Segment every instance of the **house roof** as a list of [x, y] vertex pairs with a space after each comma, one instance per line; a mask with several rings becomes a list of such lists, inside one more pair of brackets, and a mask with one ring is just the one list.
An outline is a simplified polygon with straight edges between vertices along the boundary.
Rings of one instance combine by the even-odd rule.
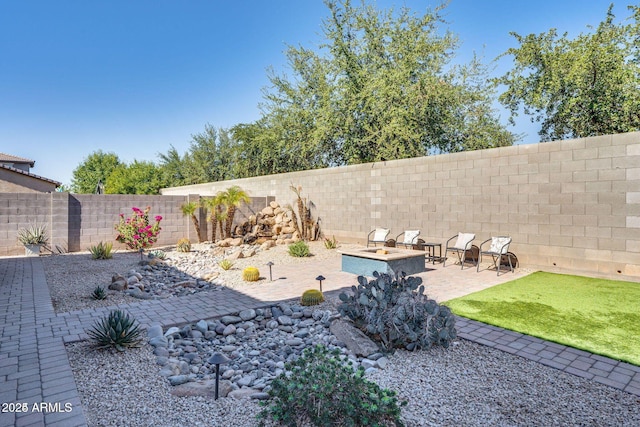
[[[21, 174], [37, 179], [48, 182], [54, 184], [56, 184], [57, 187], [62, 185], [62, 183], [57, 181], [40, 176], [29, 172], [12, 167], [0, 164], [0, 168], [8, 170], [17, 173]], [[0, 160], [2, 159], [1, 154], [0, 152]]]
[[25, 163], [29, 164], [30, 167], [34, 167], [35, 161], [33, 160], [28, 159], [15, 156], [0, 152], [0, 163], [6, 162], [15, 163]]

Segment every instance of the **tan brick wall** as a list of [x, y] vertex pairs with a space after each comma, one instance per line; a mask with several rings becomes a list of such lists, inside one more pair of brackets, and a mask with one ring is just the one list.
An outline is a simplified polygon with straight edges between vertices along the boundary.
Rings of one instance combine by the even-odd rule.
[[325, 234], [346, 241], [365, 242], [367, 233], [375, 227], [392, 228], [392, 237], [407, 229], [421, 229], [421, 238], [440, 243], [460, 231], [476, 233], [478, 243], [494, 235], [507, 234], [513, 237], [512, 251], [517, 254], [522, 266], [613, 277], [640, 278], [640, 132], [631, 133], [509, 147], [315, 170], [165, 189], [162, 194], [191, 194], [212, 195], [233, 185], [239, 185], [253, 196], [274, 196], [280, 204], [294, 203], [295, 196], [289, 188], [290, 184], [302, 186], [304, 195], [314, 202]]

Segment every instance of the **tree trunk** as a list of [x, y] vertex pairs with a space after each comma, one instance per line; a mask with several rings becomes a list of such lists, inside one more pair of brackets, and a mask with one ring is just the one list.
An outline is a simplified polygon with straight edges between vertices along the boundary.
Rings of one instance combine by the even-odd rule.
[[193, 214], [192, 213], [191, 218], [196, 230], [198, 241], [199, 243], [203, 241], [201, 231], [197, 217]]

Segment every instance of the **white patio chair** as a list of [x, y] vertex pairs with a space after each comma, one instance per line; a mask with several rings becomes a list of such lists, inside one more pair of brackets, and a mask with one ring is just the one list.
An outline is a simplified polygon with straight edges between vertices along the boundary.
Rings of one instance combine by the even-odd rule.
[[[479, 253], [479, 259], [477, 265], [477, 271], [479, 271], [479, 265], [483, 255], [490, 255], [492, 258], [493, 264], [497, 271], [498, 277], [500, 273], [500, 267], [502, 263], [502, 256], [505, 254], [508, 261], [511, 272], [514, 272], [514, 268], [511, 261], [511, 257], [507, 255], [508, 253], [509, 246], [512, 240], [510, 236], [495, 236], [488, 239], [481, 243]], [[482, 246], [491, 241], [489, 248], [483, 251]]]
[[368, 233], [367, 248], [372, 242], [376, 247], [378, 243], [382, 243], [384, 245], [390, 232], [390, 229], [381, 228], [377, 228]]
[[[443, 267], [446, 266], [447, 255], [449, 251], [456, 253], [461, 264], [461, 270], [464, 266], [464, 263], [467, 258], [467, 251], [471, 254], [473, 260], [472, 242], [475, 238], [475, 234], [471, 233], [459, 233], [447, 240], [446, 245]], [[452, 245], [451, 242], [456, 239]], [[476, 262], [477, 265], [477, 259]]]

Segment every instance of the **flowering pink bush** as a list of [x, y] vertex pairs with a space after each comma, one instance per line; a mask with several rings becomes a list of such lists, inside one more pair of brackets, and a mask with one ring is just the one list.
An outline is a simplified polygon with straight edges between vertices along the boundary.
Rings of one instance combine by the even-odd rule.
[[159, 216], [155, 216], [155, 222], [153, 225], [149, 224], [149, 212], [151, 208], [147, 207], [144, 211], [136, 207], [132, 207], [133, 214], [129, 218], [125, 218], [124, 214], [120, 214], [119, 223], [114, 226], [118, 234], [115, 241], [124, 243], [128, 248], [141, 251], [157, 242], [157, 236], [161, 230], [160, 223], [163, 217]]

